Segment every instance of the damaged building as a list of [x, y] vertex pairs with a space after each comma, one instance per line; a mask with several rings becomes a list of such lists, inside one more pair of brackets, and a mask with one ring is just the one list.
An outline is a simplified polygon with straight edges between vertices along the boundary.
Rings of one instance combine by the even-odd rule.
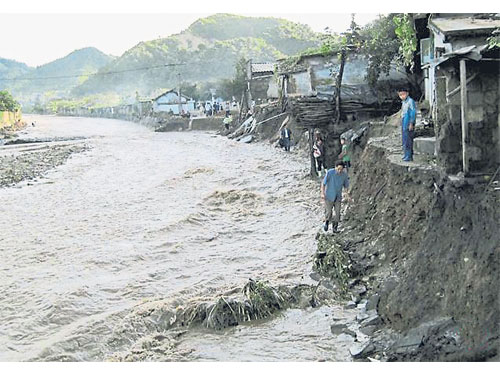
[[276, 63], [255, 63], [250, 60], [247, 63], [247, 75], [249, 95], [249, 99], [254, 101], [258, 104], [267, 102], [269, 100], [274, 100], [278, 98], [278, 87], [275, 74]]
[[472, 15], [434, 14], [427, 17], [429, 37], [420, 40], [422, 53], [421, 62], [425, 80], [425, 98], [429, 103], [431, 119], [435, 125], [435, 153], [439, 164], [449, 173], [462, 172], [466, 175], [494, 172], [500, 163], [500, 121], [499, 112], [500, 90], [500, 68], [499, 49], [490, 47], [487, 40], [495, 29], [500, 28], [500, 17], [496, 15]]
[[[407, 82], [407, 75], [397, 70], [395, 65], [387, 75], [382, 75], [375, 87], [371, 87], [365, 79], [369, 59], [353, 51], [348, 52], [342, 78], [341, 95], [341, 108], [346, 120], [351, 119], [365, 120], [377, 116], [384, 115], [397, 104], [397, 99], [394, 94], [395, 90], [398, 86]], [[280, 60], [278, 71], [280, 87], [284, 97], [313, 97], [333, 103], [335, 96], [335, 78], [340, 66], [340, 60], [336, 51], [328, 54], [314, 54], [301, 56], [297, 59]]]

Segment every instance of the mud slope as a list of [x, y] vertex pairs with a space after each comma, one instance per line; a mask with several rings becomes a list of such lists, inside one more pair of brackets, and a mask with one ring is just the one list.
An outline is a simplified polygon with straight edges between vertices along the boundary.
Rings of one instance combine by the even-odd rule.
[[448, 177], [436, 168], [416, 163], [400, 163], [400, 156], [386, 149], [383, 138], [374, 138], [368, 143], [351, 177], [353, 202], [346, 213], [342, 237], [355, 245], [351, 254], [355, 276], [370, 276], [372, 292], [380, 295], [378, 312], [386, 325], [403, 335], [411, 329], [440, 318], [451, 317], [455, 324], [454, 349], [446, 352], [438, 345], [423, 355], [421, 343], [419, 357], [404, 356], [394, 359], [445, 360], [464, 360], [498, 358], [499, 336], [499, 264], [500, 244], [498, 191], [484, 183], [474, 183]]

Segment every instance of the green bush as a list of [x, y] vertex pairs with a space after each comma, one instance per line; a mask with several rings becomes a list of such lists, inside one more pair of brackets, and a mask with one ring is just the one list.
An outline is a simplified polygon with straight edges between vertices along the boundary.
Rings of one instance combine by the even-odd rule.
[[8, 91], [4, 90], [5, 91], [0, 91], [0, 111], [8, 111], [13, 112], [17, 111], [20, 107], [19, 103], [16, 101]]

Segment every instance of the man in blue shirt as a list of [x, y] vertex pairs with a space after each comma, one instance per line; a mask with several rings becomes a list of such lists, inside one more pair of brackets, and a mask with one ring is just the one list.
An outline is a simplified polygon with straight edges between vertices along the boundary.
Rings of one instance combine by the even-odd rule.
[[337, 227], [340, 220], [340, 213], [342, 197], [342, 192], [343, 188], [348, 189], [349, 187], [349, 179], [344, 167], [344, 161], [337, 161], [334, 169], [328, 170], [321, 184], [321, 196], [325, 202], [325, 218], [324, 231], [328, 231], [329, 224], [332, 220], [332, 210], [335, 206], [335, 216], [332, 225], [332, 231], [337, 233]]
[[414, 100], [408, 95], [408, 88], [402, 88], [398, 90], [399, 99], [400, 98], [402, 102], [401, 118], [402, 116], [402, 143], [404, 154], [403, 161], [413, 161], [413, 143], [414, 133], [416, 118], [416, 108]]

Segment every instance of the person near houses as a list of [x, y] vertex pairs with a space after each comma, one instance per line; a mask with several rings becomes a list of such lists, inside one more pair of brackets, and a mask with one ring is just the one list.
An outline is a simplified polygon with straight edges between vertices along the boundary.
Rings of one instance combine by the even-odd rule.
[[230, 103], [231, 102], [227, 101], [225, 103], [225, 110], [226, 116], [229, 116], [230, 114]]
[[404, 154], [402, 160], [407, 162], [413, 160], [413, 141], [415, 128], [416, 116], [416, 106], [414, 101], [409, 95], [409, 90], [405, 87], [401, 87], [403, 88], [398, 89], [398, 95], [402, 102], [401, 116], [402, 136], [402, 145]]
[[313, 146], [313, 155], [315, 159], [316, 167], [317, 171], [320, 177], [322, 174], [323, 168], [327, 169], [326, 168], [325, 163], [325, 148], [324, 143], [321, 137], [321, 134], [317, 132], [315, 140]]
[[[342, 193], [343, 189], [347, 189], [346, 193], [348, 197], [349, 179], [343, 161], [339, 160], [336, 163], [334, 168], [328, 170], [321, 184], [321, 196], [325, 204], [325, 220], [323, 228], [325, 232], [328, 231], [329, 224], [332, 223], [332, 231], [335, 233], [338, 229], [338, 224], [340, 221], [340, 214], [342, 199]], [[333, 209], [335, 209], [335, 215], [333, 215]]]
[[283, 147], [286, 149], [284, 150], [290, 152], [291, 140], [292, 133], [291, 131], [286, 124], [285, 125], [281, 131], [281, 136]]
[[341, 147], [341, 152], [338, 156], [339, 159], [343, 161], [346, 169], [349, 169], [351, 166], [351, 155], [350, 157], [351, 151], [351, 146], [344, 137], [340, 137], [340, 141], [342, 148]]
[[225, 118], [224, 117], [223, 123], [225, 127], [226, 130], [229, 130], [230, 125], [232, 122], [232, 116], [228, 113], [226, 113]]

